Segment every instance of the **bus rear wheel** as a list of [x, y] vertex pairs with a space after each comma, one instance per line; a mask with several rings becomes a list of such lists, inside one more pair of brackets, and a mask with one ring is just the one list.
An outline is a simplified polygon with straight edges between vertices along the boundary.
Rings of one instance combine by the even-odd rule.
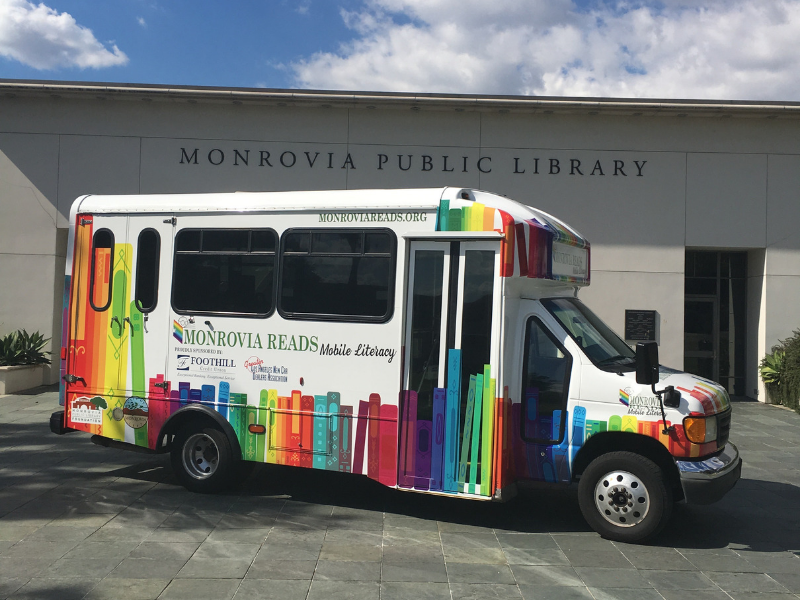
[[589, 525], [603, 537], [617, 541], [633, 543], [642, 542], [658, 534], [669, 520], [673, 504], [671, 488], [667, 485], [662, 470], [652, 461], [640, 455], [630, 452], [612, 452], [603, 455], [592, 461], [581, 476], [578, 492], [581, 510]]
[[183, 485], [192, 492], [211, 493], [227, 488], [231, 483], [239, 461], [235, 458], [230, 442], [225, 434], [218, 428], [189, 423], [179, 430], [175, 437], [171, 452], [171, 461], [174, 472]]

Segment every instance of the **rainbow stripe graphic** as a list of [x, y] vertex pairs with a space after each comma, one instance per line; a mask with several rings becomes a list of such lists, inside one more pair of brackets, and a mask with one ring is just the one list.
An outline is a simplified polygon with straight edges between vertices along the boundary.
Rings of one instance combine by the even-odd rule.
[[173, 320], [173, 336], [179, 343], [183, 344], [183, 339], [184, 329], [178, 321]]
[[619, 394], [619, 399], [620, 403], [627, 407], [628, 407], [630, 402], [630, 398], [629, 393], [624, 390], [620, 389]]
[[502, 234], [500, 276], [506, 277], [518, 276], [523, 277], [547, 279], [572, 283], [589, 283], [589, 262], [586, 277], [578, 278], [552, 273], [551, 262], [553, 243], [557, 242], [574, 247], [587, 249], [587, 261], [590, 261], [590, 243], [566, 225], [544, 214], [538, 214], [534, 217], [523, 219], [513, 216], [507, 212], [478, 202], [442, 199], [440, 203], [437, 215], [436, 231], [495, 231]]

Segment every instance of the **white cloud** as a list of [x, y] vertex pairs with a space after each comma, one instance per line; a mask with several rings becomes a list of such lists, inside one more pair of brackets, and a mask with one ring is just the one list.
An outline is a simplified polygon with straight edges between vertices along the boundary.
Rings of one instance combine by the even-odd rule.
[[95, 38], [91, 30], [78, 24], [69, 13], [60, 13], [44, 4], [35, 5], [25, 0], [0, 0], [0, 55], [7, 57], [40, 70], [65, 67], [100, 68], [127, 64], [128, 58], [115, 44], [108, 48]]
[[800, 36], [800, 0], [601, 0], [582, 10], [571, 0], [366, 0], [362, 11], [341, 13], [346, 24], [357, 36], [337, 52], [319, 53], [293, 65], [297, 86], [315, 88], [500, 94], [591, 96], [800, 100], [798, 40]]
[[146, 20], [142, 17], [137, 17], [137, 22], [141, 27], [146, 28], [147, 26]]

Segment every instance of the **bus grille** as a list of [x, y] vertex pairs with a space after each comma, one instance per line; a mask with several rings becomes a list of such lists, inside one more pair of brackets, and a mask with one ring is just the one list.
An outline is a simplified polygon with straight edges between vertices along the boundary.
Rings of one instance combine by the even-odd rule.
[[732, 414], [732, 410], [730, 409], [717, 415], [717, 428], [718, 432], [717, 439], [717, 445], [720, 450], [722, 448], [727, 444], [731, 426]]

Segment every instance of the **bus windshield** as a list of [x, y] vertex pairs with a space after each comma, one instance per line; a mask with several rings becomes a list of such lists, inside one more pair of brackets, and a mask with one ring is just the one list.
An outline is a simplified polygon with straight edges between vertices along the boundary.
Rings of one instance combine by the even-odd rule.
[[592, 362], [600, 369], [612, 371], [630, 371], [635, 369], [635, 352], [616, 334], [579, 300], [575, 298], [552, 298], [540, 300], [544, 307], [555, 317]]

